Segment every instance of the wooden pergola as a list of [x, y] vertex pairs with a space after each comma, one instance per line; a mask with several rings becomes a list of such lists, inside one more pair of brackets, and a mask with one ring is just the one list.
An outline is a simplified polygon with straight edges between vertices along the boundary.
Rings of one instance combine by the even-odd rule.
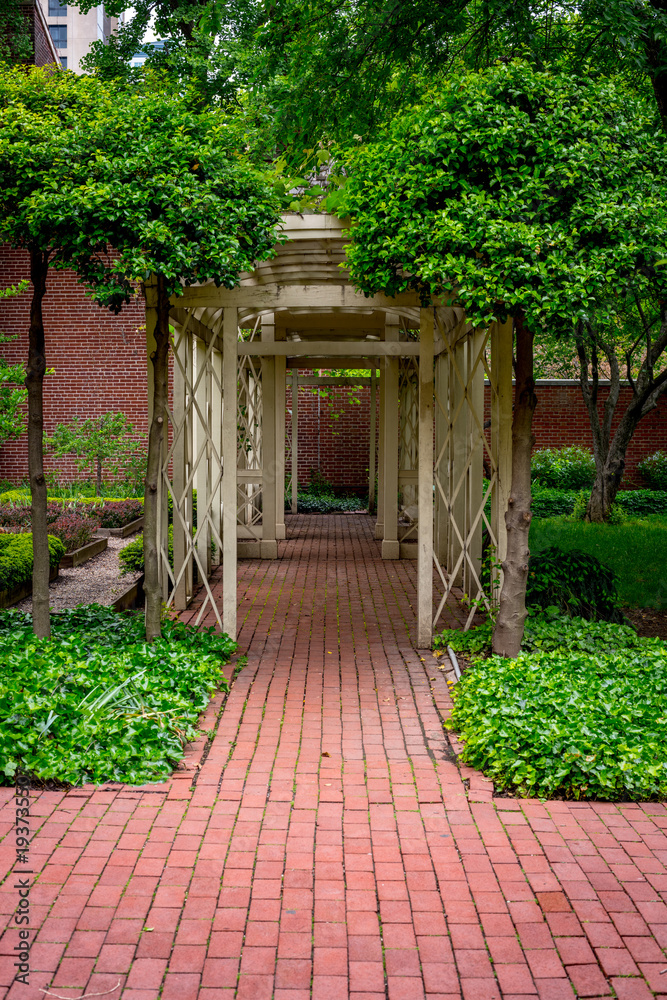
[[[505, 556], [505, 519], [511, 467], [512, 363], [512, 322], [472, 329], [461, 309], [439, 302], [423, 307], [416, 293], [365, 297], [351, 286], [345, 268], [346, 223], [329, 215], [283, 218], [287, 241], [277, 247], [276, 256], [243, 276], [235, 289], [216, 288], [213, 283], [186, 288], [172, 303], [173, 386], [160, 483], [160, 571], [165, 601], [176, 609], [185, 609], [193, 595], [195, 574], [206, 591], [199, 618], [211, 607], [222, 629], [236, 636], [236, 579], [238, 558], [277, 559], [279, 540], [286, 538], [284, 513], [286, 481], [291, 477], [292, 510], [296, 499], [299, 369], [368, 369], [372, 393], [379, 392], [379, 445], [376, 464], [374, 415], [369, 426], [369, 488], [378, 480], [376, 536], [384, 559], [416, 558], [418, 579], [417, 646], [428, 647], [451, 589], [460, 586], [471, 602], [489, 602], [481, 583], [482, 535], [485, 528], [498, 560]], [[150, 286], [147, 290], [147, 357], [154, 351], [155, 300]], [[223, 608], [217, 606], [208, 578], [222, 564]], [[292, 381], [292, 434], [286, 445], [286, 379]], [[173, 565], [169, 557], [168, 506], [173, 508]], [[442, 592], [434, 602], [434, 570], [443, 583]]]

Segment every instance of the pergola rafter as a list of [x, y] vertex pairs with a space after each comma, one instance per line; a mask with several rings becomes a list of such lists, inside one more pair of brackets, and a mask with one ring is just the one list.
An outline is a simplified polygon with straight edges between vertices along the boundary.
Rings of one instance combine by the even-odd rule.
[[[511, 449], [511, 325], [471, 329], [461, 309], [442, 301], [424, 307], [416, 294], [362, 296], [349, 284], [343, 269], [346, 232], [342, 222], [329, 216], [285, 217], [288, 241], [277, 248], [275, 258], [261, 264], [234, 289], [194, 286], [173, 301], [173, 402], [169, 409], [161, 478], [160, 566], [166, 602], [183, 609], [192, 597], [195, 572], [206, 594], [198, 619], [211, 607], [221, 628], [236, 634], [236, 564], [239, 557], [277, 558], [277, 541], [285, 537], [284, 500], [287, 485], [295, 512], [299, 440], [298, 386], [319, 381], [298, 376], [298, 368], [366, 368], [373, 397], [369, 433], [369, 494], [373, 494], [378, 473], [376, 534], [385, 559], [416, 558], [418, 579], [417, 646], [428, 646], [448, 597], [459, 587], [471, 602], [470, 623], [476, 603], [489, 604], [482, 578], [483, 536], [502, 559]], [[217, 607], [208, 578], [221, 562], [223, 582], [222, 608]], [[292, 417], [286, 432], [286, 379], [292, 384]], [[150, 287], [147, 291], [147, 338], [151, 343], [153, 314]], [[443, 583], [443, 597], [433, 607], [434, 573]], [[173, 509], [173, 550], [166, 531], [168, 503]], [[379, 397], [379, 446], [376, 456], [375, 397]]]

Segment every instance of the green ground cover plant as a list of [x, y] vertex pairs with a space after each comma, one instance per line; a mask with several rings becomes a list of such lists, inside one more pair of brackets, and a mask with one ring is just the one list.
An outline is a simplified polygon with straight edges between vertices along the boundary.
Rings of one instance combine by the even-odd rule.
[[[32, 545], [32, 535], [28, 533], [14, 534], [0, 534], [0, 591], [8, 591], [30, 583], [32, 579], [33, 556]], [[49, 535], [48, 539], [50, 568], [52, 568], [59, 563], [66, 550], [65, 546], [60, 539]]]
[[32, 633], [31, 616], [14, 611], [0, 612], [0, 781], [10, 785], [18, 768], [40, 781], [56, 780], [74, 785], [90, 782], [120, 781], [138, 784], [166, 779], [183, 755], [183, 746], [197, 735], [197, 720], [216, 689], [229, 687], [222, 668], [236, 648], [235, 641], [211, 629], [198, 629], [169, 618], [163, 624], [163, 637], [147, 645], [142, 613], [118, 614], [109, 608], [93, 605], [52, 614], [52, 639], [38, 640]]
[[631, 627], [603, 622], [591, 622], [550, 611], [529, 614], [521, 655], [515, 660], [490, 655], [493, 624], [485, 624], [467, 633], [448, 629], [436, 640], [439, 647], [448, 645], [471, 659], [453, 693], [454, 709], [448, 725], [459, 733], [464, 744], [462, 759], [494, 780], [497, 788], [524, 795], [581, 799], [632, 800], [663, 798], [667, 795], [667, 642], [639, 637]]
[[622, 524], [593, 524], [562, 517], [533, 520], [530, 530], [530, 552], [534, 556], [555, 545], [566, 551], [577, 550], [594, 556], [613, 571], [619, 600], [622, 606], [663, 609], [667, 607], [667, 515], [652, 514], [642, 518], [631, 518]]
[[[323, 474], [311, 468], [310, 473], [310, 480], [307, 486], [298, 489], [298, 513], [311, 513], [328, 514], [350, 512], [368, 508], [368, 496], [362, 497], [353, 494], [339, 495]], [[285, 508], [289, 509], [291, 505], [291, 494], [285, 494]]]
[[623, 622], [623, 617], [619, 605], [613, 572], [591, 554], [573, 549], [566, 551], [557, 546], [551, 546], [530, 556], [526, 596], [527, 605], [544, 609], [554, 607], [572, 617], [577, 616], [590, 620], [601, 620], [613, 622]]

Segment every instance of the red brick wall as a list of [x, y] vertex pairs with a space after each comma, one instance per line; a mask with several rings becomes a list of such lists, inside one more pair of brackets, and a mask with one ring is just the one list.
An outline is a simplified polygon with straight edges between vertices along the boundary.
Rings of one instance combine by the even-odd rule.
[[[305, 486], [310, 482], [310, 469], [319, 470], [336, 489], [363, 494], [368, 490], [370, 408], [370, 387], [326, 387], [328, 397], [320, 398], [308, 387], [300, 387], [298, 414], [298, 450], [299, 484]], [[291, 422], [291, 386], [287, 392], [287, 427]], [[312, 376], [314, 372], [303, 370], [303, 376]]]
[[[69, 421], [75, 416], [85, 419], [111, 411], [123, 411], [139, 431], [146, 431], [147, 390], [146, 385], [145, 317], [143, 298], [137, 297], [117, 316], [91, 302], [70, 272], [52, 270], [49, 274], [43, 308], [46, 337], [46, 362], [55, 371], [45, 379], [45, 432], [50, 435], [57, 423]], [[1, 355], [11, 362], [26, 360], [31, 292], [30, 288], [19, 296], [0, 300], [0, 332], [18, 336], [17, 341], [0, 346]], [[17, 440], [7, 442], [0, 450], [0, 477], [17, 482], [27, 475], [27, 439], [25, 435]], [[4, 247], [0, 253], [0, 288], [15, 285], [28, 273], [27, 254]], [[55, 460], [46, 456], [47, 471], [58, 467], [65, 478], [77, 478], [73, 457]]]
[[37, 66], [53, 65], [54, 59], [51, 46], [41, 19], [33, 13], [34, 35], [33, 34], [34, 54], [33, 64]]
[[[576, 444], [592, 449], [592, 440], [589, 420], [578, 383], [563, 385], [556, 382], [538, 382], [537, 391], [538, 403], [534, 416], [533, 425], [537, 449], [550, 447], [557, 448]], [[663, 394], [657, 408], [640, 421], [626, 454], [626, 471], [622, 486], [631, 487], [645, 487], [646, 484], [637, 469], [637, 463], [644, 457], [657, 450], [667, 451], [667, 398]], [[617, 427], [624, 407], [631, 398], [631, 389], [622, 388], [613, 429]], [[601, 412], [609, 391], [607, 385], [599, 388], [599, 407]], [[489, 391], [488, 386], [486, 392], [488, 404]]]

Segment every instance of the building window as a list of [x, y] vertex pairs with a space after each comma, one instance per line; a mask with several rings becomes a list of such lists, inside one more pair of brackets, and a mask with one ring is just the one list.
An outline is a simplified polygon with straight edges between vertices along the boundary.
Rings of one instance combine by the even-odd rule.
[[56, 49], [67, 47], [67, 25], [49, 25], [49, 31]]
[[63, 69], [67, 69], [67, 57], [60, 57], [60, 62]]
[[67, 5], [59, 0], [49, 0], [48, 7], [48, 16], [63, 17], [67, 15]]

